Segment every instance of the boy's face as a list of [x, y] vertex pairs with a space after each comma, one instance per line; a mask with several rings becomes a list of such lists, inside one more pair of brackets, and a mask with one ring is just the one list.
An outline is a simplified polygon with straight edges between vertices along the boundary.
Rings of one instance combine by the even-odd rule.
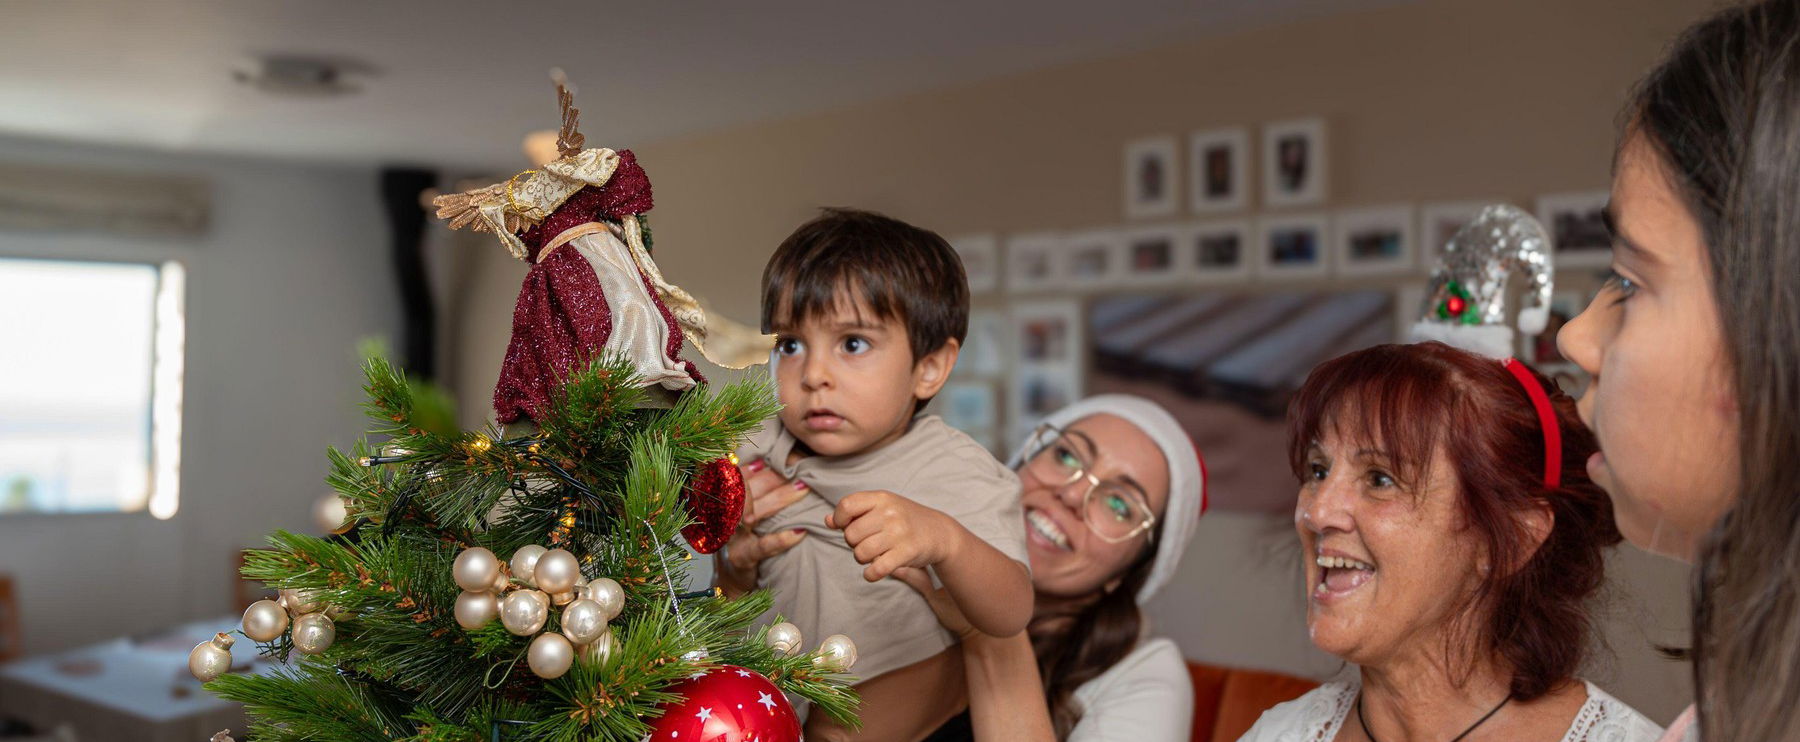
[[779, 416], [786, 429], [818, 456], [840, 456], [874, 450], [904, 435], [917, 401], [935, 395], [947, 378], [957, 354], [958, 343], [953, 338], [944, 347], [915, 361], [905, 325], [893, 319], [880, 319], [861, 299], [838, 301], [831, 310], [795, 324], [778, 324], [772, 328], [777, 335], [775, 369], [782, 410]]

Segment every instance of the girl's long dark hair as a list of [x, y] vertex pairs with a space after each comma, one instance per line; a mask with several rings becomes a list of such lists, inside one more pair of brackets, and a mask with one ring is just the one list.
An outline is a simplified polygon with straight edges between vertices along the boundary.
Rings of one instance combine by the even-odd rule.
[[1686, 31], [1664, 62], [1643, 81], [1625, 113], [1625, 139], [1640, 135], [1656, 148], [1688, 208], [1703, 229], [1739, 417], [1740, 478], [1734, 504], [1699, 546], [1693, 601], [1693, 659], [1702, 739], [1708, 742], [1800, 740], [1800, 552], [1800, 48], [1800, 1], [1767, 0], [1726, 10]]
[[1126, 570], [1117, 586], [1073, 613], [1037, 619], [1046, 629], [1030, 633], [1057, 739], [1066, 739], [1084, 712], [1072, 696], [1075, 690], [1122, 660], [1134, 649], [1141, 635], [1142, 613], [1136, 601], [1138, 592], [1148, 578], [1158, 550], [1157, 542], [1152, 542]]

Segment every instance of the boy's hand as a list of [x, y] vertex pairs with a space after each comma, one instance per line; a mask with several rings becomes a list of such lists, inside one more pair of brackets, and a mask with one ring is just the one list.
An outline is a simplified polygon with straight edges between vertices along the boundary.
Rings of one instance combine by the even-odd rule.
[[842, 531], [858, 562], [867, 565], [863, 573], [865, 580], [875, 582], [887, 577], [902, 567], [926, 568], [949, 558], [956, 546], [955, 535], [962, 532], [954, 521], [943, 513], [889, 491], [867, 491], [852, 494], [841, 499], [833, 513], [826, 518], [826, 526]]

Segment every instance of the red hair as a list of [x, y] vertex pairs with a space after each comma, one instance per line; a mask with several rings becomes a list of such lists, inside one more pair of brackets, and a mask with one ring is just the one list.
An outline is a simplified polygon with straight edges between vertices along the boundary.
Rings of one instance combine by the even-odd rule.
[[[1540, 374], [1531, 372], [1547, 392], [1562, 434], [1561, 483], [1554, 490], [1545, 486], [1545, 437], [1527, 390], [1500, 361], [1431, 342], [1418, 344], [1377, 346], [1329, 360], [1314, 369], [1291, 401], [1288, 414], [1290, 465], [1303, 481], [1309, 451], [1326, 429], [1382, 449], [1402, 487], [1416, 492], [1440, 445], [1456, 477], [1459, 518], [1494, 566], [1473, 590], [1475, 610], [1467, 616], [1483, 651], [1495, 653], [1512, 669], [1511, 694], [1518, 701], [1534, 700], [1573, 677], [1589, 650], [1592, 625], [1587, 606], [1604, 582], [1604, 550], [1621, 541], [1606, 494], [1587, 476], [1586, 461], [1598, 449], [1594, 435], [1579, 420], [1573, 400]], [[1542, 544], [1536, 544], [1517, 515], [1526, 509], [1548, 505], [1555, 522]]]

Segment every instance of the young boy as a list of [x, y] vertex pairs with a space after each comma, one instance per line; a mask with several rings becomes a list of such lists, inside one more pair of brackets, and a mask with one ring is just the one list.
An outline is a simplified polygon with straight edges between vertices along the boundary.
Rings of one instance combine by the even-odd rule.
[[[917, 739], [955, 711], [954, 698], [941, 708], [934, 700], [960, 691], [964, 679], [952, 647], [958, 639], [943, 629], [920, 594], [890, 575], [902, 567], [929, 568], [977, 629], [996, 636], [1014, 635], [1025, 628], [1033, 603], [1016, 476], [973, 440], [920, 410], [941, 389], [954, 365], [967, 328], [968, 288], [960, 259], [939, 235], [878, 214], [848, 210], [830, 210], [797, 230], [780, 246], [763, 274], [763, 329], [777, 336], [773, 369], [783, 410], [738, 452], [749, 472], [768, 467], [809, 494], [755, 526], [758, 534], [793, 532], [799, 539], [791, 549], [760, 563], [757, 585], [773, 589], [776, 611], [795, 624], [810, 645], [832, 634], [846, 634], [857, 644], [864, 739]], [[817, 716], [808, 722], [809, 739], [847, 737]]]

